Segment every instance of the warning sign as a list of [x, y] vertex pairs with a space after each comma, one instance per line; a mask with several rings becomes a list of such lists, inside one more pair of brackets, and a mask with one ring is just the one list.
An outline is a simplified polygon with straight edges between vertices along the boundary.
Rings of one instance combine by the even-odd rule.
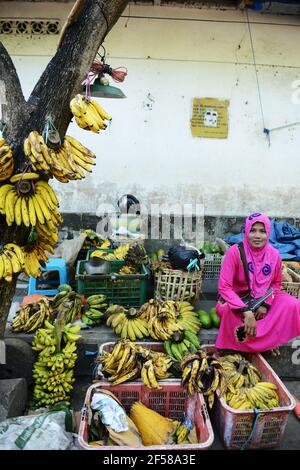
[[223, 100], [223, 101], [213, 98], [193, 98], [193, 113], [191, 121], [191, 129], [193, 137], [222, 138], [228, 138], [228, 112], [229, 100]]

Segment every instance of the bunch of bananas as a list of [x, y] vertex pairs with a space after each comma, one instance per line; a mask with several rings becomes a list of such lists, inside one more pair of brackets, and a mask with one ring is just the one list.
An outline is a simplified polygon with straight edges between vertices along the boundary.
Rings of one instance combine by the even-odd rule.
[[172, 366], [173, 362], [166, 354], [153, 351], [147, 351], [146, 354], [142, 352], [142, 356], [150, 357], [142, 365], [141, 374], [141, 378], [144, 383], [148, 388], [161, 389], [160, 385], [158, 384], [158, 380], [164, 380], [172, 376], [169, 370]]
[[13, 173], [14, 167], [13, 155], [10, 147], [5, 143], [5, 139], [1, 138], [0, 139], [0, 181], [3, 181], [9, 179]]
[[201, 324], [193, 306], [187, 301], [178, 301], [173, 303], [175, 303], [175, 307], [177, 311], [177, 322], [181, 329], [185, 329], [193, 332], [196, 334], [200, 331]]
[[124, 260], [124, 259], [128, 252], [129, 248], [129, 244], [126, 244], [114, 249], [112, 253], [107, 252], [100, 250], [96, 250], [92, 252], [91, 257], [94, 257], [107, 260], [107, 261], [111, 261]]
[[85, 235], [86, 236], [84, 242], [82, 246], [82, 248], [87, 249], [96, 247], [100, 249], [109, 249], [111, 245], [111, 243], [109, 239], [107, 239], [103, 240], [100, 235], [99, 235], [93, 230], [89, 229], [85, 229], [80, 233]]
[[152, 338], [160, 340], [168, 340], [173, 333], [179, 330], [186, 330], [197, 334], [200, 329], [200, 322], [196, 314], [192, 305], [186, 301], [177, 302], [169, 300], [164, 302], [160, 302], [151, 298], [148, 302], [142, 305], [139, 311], [139, 315], [148, 322], [148, 327], [150, 335]]
[[161, 389], [157, 380], [163, 380], [171, 376], [169, 370], [172, 365], [172, 360], [165, 354], [161, 352], [152, 351], [132, 342], [127, 339], [123, 339], [116, 343], [111, 353], [104, 351], [101, 357], [101, 362], [102, 366], [101, 371], [109, 375], [108, 379], [115, 385], [141, 377], [144, 383], [150, 388]]
[[173, 435], [172, 436], [172, 440], [174, 444], [180, 444], [186, 442], [191, 429], [184, 423], [180, 423], [177, 427]]
[[279, 396], [276, 392], [277, 386], [270, 382], [257, 382], [254, 386], [247, 388], [247, 387], [238, 389], [235, 394], [227, 392], [225, 400], [228, 405], [232, 408], [241, 410], [262, 409], [260, 410], [268, 409], [280, 406]]
[[127, 381], [132, 380], [140, 376], [141, 367], [138, 361], [134, 344], [127, 340], [120, 340], [114, 347], [111, 353], [104, 353], [101, 359], [102, 365], [102, 371], [109, 375], [108, 380], [114, 385], [116, 385]]
[[52, 311], [49, 300], [46, 298], [40, 298], [37, 302], [30, 304], [25, 305], [21, 305], [17, 311], [15, 316], [12, 322], [12, 330], [15, 332], [23, 332], [30, 333], [35, 331], [42, 326], [50, 317]]
[[112, 305], [106, 310], [106, 315], [109, 315], [106, 324], [114, 330], [115, 334], [119, 335], [124, 339], [128, 338], [132, 341], [146, 337], [149, 335], [147, 324], [147, 322], [139, 316], [139, 311], [133, 308], [129, 309], [116, 305]]
[[41, 274], [41, 267], [40, 262], [47, 262], [48, 260], [47, 252], [53, 254], [54, 251], [51, 245], [46, 241], [41, 240], [39, 241], [35, 241], [27, 243], [23, 248], [24, 258], [24, 268], [23, 270], [27, 276], [39, 277]]
[[126, 265], [122, 267], [118, 272], [118, 274], [122, 274], [126, 275], [127, 273], [127, 275], [134, 274], [137, 272], [135, 268], [132, 266], [128, 266]]
[[18, 245], [13, 243], [8, 244], [0, 246], [0, 280], [3, 279], [8, 282], [12, 281], [13, 274], [21, 272], [24, 268], [25, 262], [24, 258], [24, 254], [22, 250]]
[[176, 311], [175, 307], [174, 302], [170, 301], [165, 301], [160, 307], [157, 311], [157, 315], [152, 317], [148, 322], [148, 328], [150, 336], [155, 339], [160, 340], [168, 340], [173, 333], [181, 329], [179, 325], [176, 321]]
[[81, 336], [77, 334], [80, 329], [78, 325], [72, 327], [71, 323], [64, 326], [60, 319], [56, 319], [54, 326], [46, 320], [45, 323], [46, 328], [38, 330], [34, 338], [32, 345], [33, 349], [39, 352], [38, 358], [33, 367], [33, 376], [35, 380], [35, 385], [33, 395], [36, 406], [50, 406], [56, 403], [63, 401], [69, 404], [69, 395], [73, 388], [74, 376], [73, 369], [77, 358], [76, 349], [77, 349], [76, 342]]
[[247, 361], [242, 355], [237, 353], [238, 354], [233, 354], [219, 357], [219, 362], [221, 362], [223, 367], [223, 374], [226, 380], [228, 389], [232, 394], [236, 393], [236, 390], [242, 387], [246, 387], [253, 386], [262, 379], [261, 373], [258, 368], [254, 366], [251, 362]]
[[198, 392], [203, 391], [204, 395], [208, 396], [208, 403], [210, 408], [213, 406], [215, 393], [218, 387], [224, 392], [226, 385], [225, 379], [222, 373], [222, 364], [216, 359], [209, 355], [203, 350], [199, 349], [196, 353], [186, 354], [182, 360], [180, 365], [182, 372], [182, 385], [185, 386], [189, 394], [193, 394]]
[[59, 203], [53, 190], [47, 182], [43, 181], [38, 181], [32, 184], [32, 180], [28, 180], [24, 179], [14, 184], [6, 184], [0, 187], [0, 213], [6, 216], [6, 222], [9, 227], [14, 223], [18, 225], [24, 224], [26, 227], [35, 226], [37, 221], [44, 225], [45, 220], [53, 223], [56, 227], [57, 223], [56, 214]]
[[195, 352], [200, 347], [200, 343], [198, 338], [196, 334], [188, 330], [182, 331], [177, 331], [171, 335], [170, 339], [166, 340], [164, 343], [164, 347], [167, 354], [175, 360], [181, 361], [184, 355], [189, 352]]
[[91, 327], [97, 325], [101, 320], [105, 313], [108, 306], [107, 299], [105, 295], [96, 294], [90, 296], [86, 298], [86, 304], [83, 308], [83, 313], [81, 319], [82, 322]]
[[86, 148], [78, 141], [73, 137], [66, 135], [63, 144], [56, 148], [48, 147], [43, 138], [37, 131], [32, 131], [24, 142], [24, 153], [28, 158], [34, 171], [38, 171], [50, 177], [54, 176], [59, 182], [66, 183], [71, 180], [75, 180], [84, 178], [85, 174], [82, 169], [91, 172], [89, 165], [95, 165], [94, 159], [96, 158], [95, 154]]
[[144, 247], [145, 246], [139, 245], [141, 244], [136, 244], [129, 247], [127, 254], [126, 254], [124, 259], [126, 267], [131, 268], [133, 272], [137, 272], [141, 269], [140, 268], [143, 263], [147, 262], [148, 258], [148, 256]]
[[111, 121], [112, 117], [106, 113], [96, 100], [89, 99], [85, 99], [81, 94], [77, 94], [70, 102], [70, 108], [75, 118], [77, 125], [83, 129], [89, 130], [96, 133], [99, 133], [101, 129], [106, 129], [107, 125], [104, 121], [106, 120]]
[[77, 319], [81, 318], [82, 304], [82, 299], [81, 295], [72, 290], [63, 290], [57, 294], [54, 298], [52, 302], [52, 307], [54, 311], [64, 319], [65, 323], [73, 323]]

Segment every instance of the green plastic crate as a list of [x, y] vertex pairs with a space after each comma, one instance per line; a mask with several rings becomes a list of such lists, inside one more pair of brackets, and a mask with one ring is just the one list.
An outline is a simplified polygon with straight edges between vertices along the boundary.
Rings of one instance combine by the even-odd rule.
[[137, 274], [118, 274], [114, 273], [108, 274], [98, 274], [92, 275], [84, 274], [84, 266], [85, 260], [77, 262], [76, 275], [75, 274], [76, 283], [76, 288], [77, 292], [86, 296], [97, 294], [104, 294], [110, 303], [117, 304], [127, 307], [132, 307], [139, 308], [146, 300], [148, 274], [144, 265], [141, 268], [141, 273]]
[[[107, 260], [107, 261], [110, 265], [110, 272], [117, 272], [124, 266], [125, 262], [124, 260]], [[99, 250], [103, 251], [107, 253], [112, 253], [115, 251], [112, 249], [106, 249], [96, 248], [94, 249], [90, 249], [87, 253], [86, 260], [88, 260], [91, 258], [91, 254], [95, 251], [99, 251]]]

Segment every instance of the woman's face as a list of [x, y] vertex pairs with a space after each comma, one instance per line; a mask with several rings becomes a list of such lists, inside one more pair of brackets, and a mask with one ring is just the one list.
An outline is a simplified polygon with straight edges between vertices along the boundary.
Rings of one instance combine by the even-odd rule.
[[267, 235], [264, 224], [260, 222], [256, 222], [252, 227], [249, 233], [248, 238], [249, 244], [254, 248], [261, 248], [266, 244], [267, 240]]

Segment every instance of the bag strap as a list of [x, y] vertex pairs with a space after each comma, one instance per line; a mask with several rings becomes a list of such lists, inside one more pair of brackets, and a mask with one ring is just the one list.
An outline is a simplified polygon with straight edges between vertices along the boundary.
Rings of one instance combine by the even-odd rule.
[[239, 242], [238, 244], [238, 248], [240, 253], [240, 255], [244, 270], [246, 279], [248, 285], [249, 293], [251, 293], [250, 281], [249, 274], [248, 265], [246, 260], [246, 256], [244, 248], [243, 242]]

